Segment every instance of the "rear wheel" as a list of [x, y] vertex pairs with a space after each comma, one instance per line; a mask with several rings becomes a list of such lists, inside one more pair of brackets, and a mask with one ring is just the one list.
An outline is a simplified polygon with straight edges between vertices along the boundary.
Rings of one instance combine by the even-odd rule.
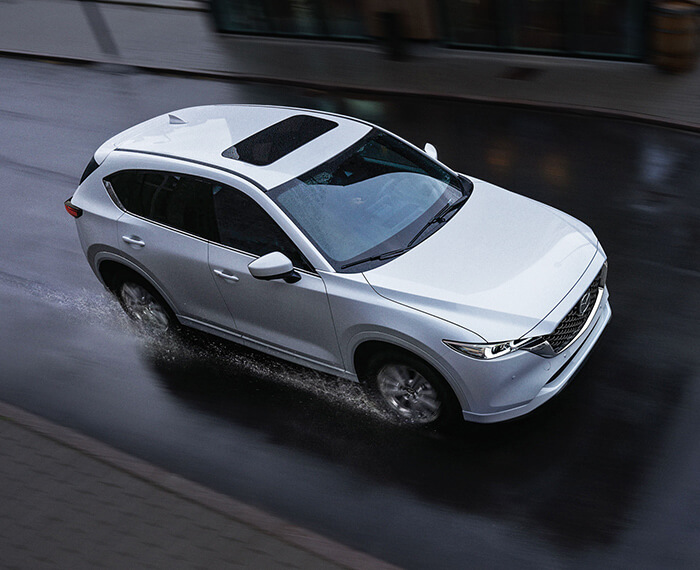
[[395, 417], [405, 422], [425, 427], [443, 425], [454, 420], [459, 407], [455, 397], [448, 385], [434, 369], [418, 358], [410, 354], [397, 351], [380, 354], [372, 358], [369, 364], [367, 378], [368, 385], [380, 405]]
[[126, 313], [141, 327], [147, 332], [160, 335], [173, 330], [175, 326], [175, 319], [162, 297], [149, 285], [142, 281], [129, 279], [120, 284], [117, 290], [117, 296]]

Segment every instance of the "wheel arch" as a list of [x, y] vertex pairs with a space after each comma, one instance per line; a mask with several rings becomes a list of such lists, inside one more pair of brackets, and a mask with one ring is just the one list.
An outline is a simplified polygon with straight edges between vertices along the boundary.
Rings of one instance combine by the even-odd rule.
[[408, 345], [400, 340], [388, 336], [384, 338], [373, 337], [360, 340], [353, 349], [351, 360], [353, 367], [353, 371], [361, 383], [366, 382], [369, 365], [374, 356], [386, 352], [403, 353], [420, 360], [436, 372], [448, 387], [463, 410], [469, 410], [469, 396], [464, 387], [453, 378], [449, 367], [441, 365], [440, 361], [427, 350], [422, 350], [412, 344]]
[[147, 279], [141, 273], [121, 262], [110, 259], [105, 259], [98, 263], [97, 270], [100, 279], [109, 291], [115, 293], [120, 283], [124, 281], [127, 276], [133, 275], [141, 279]]
[[354, 371], [360, 381], [364, 381], [369, 365], [375, 356], [385, 353], [404, 354], [418, 359], [435, 371], [445, 382], [452, 390], [456, 394], [457, 393], [449, 380], [447, 375], [439, 364], [424, 351], [418, 350], [414, 347], [406, 347], [404, 343], [394, 342], [388, 339], [367, 339], [362, 341], [354, 348], [352, 360]]
[[138, 265], [120, 256], [115, 255], [109, 252], [105, 252], [94, 256], [94, 262], [95, 272], [100, 280], [107, 289], [115, 295], [118, 287], [129, 275], [143, 281], [153, 288], [162, 298], [172, 313], [177, 317], [178, 313], [175, 306], [170, 297], [158, 281], [152, 278], [149, 273]]
[[385, 340], [364, 340], [355, 347], [352, 359], [354, 372], [362, 383], [366, 378], [368, 367], [371, 361], [376, 355], [387, 352], [395, 352], [409, 354], [422, 360], [426, 361], [422, 356], [411, 351], [398, 344], [393, 343]]
[[462, 417], [463, 406], [460, 397], [460, 393], [455, 388], [447, 375], [441, 371], [441, 367], [434, 364], [430, 358], [420, 352], [390, 341], [373, 339], [361, 342], [355, 349], [353, 355], [353, 363], [356, 374], [360, 382], [367, 385], [376, 394], [376, 386], [372, 386], [372, 371], [378, 362], [387, 361], [382, 357], [389, 356], [389, 361], [393, 360], [392, 355], [396, 355], [402, 361], [401, 355], [405, 355], [405, 362], [410, 366], [412, 362], [418, 362], [434, 374], [438, 382], [443, 387], [435, 387], [442, 393], [444, 404], [450, 412], [447, 416], [438, 420], [438, 425], [452, 424], [458, 417]]

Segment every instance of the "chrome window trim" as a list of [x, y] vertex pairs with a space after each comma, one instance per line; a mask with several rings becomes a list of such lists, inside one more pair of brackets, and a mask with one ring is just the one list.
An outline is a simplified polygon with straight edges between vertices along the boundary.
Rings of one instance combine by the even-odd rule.
[[[219, 242], [207, 239], [188, 232], [139, 215], [129, 211], [124, 207], [118, 199], [109, 181], [104, 178], [101, 180], [107, 192], [115, 204], [122, 212], [140, 220], [150, 223], [154, 225], [177, 233], [189, 237], [233, 251], [237, 253], [245, 255], [254, 259], [257, 259], [263, 256], [254, 254], [223, 244]], [[320, 277], [316, 271], [312, 272], [306, 269], [294, 266], [295, 269], [307, 275], [312, 276]], [[306, 260], [306, 257], [300, 249], [299, 251]], [[307, 260], [310, 267], [314, 266]]]
[[[210, 169], [228, 174], [238, 178], [240, 182], [249, 184], [255, 188], [261, 191], [263, 196], [267, 196], [267, 192], [270, 190], [255, 180], [232, 169], [229, 169], [222, 166], [180, 156], [173, 155], [165, 153], [122, 148], [117, 147], [113, 150], [118, 153], [122, 152], [155, 157], [178, 161]], [[309, 240], [296, 226], [274, 201], [268, 198], [269, 203], [275, 207], [279, 213], [291, 224], [295, 226], [300, 238], [304, 240], [305, 246], [313, 250], [313, 251], [318, 258], [317, 262], [322, 262], [320, 270], [330, 272], [336, 272], [333, 267], [326, 258]], [[271, 216], [270, 212], [259, 202], [252, 197], [248, 192], [243, 192], [249, 197], [254, 200]], [[386, 131], [389, 134], [422, 152], [422, 151], [413, 145], [391, 133]], [[348, 119], [348, 117], [331, 113], [323, 112], [317, 112], [323, 114]], [[454, 172], [441, 163], [437, 162], [441, 167], [446, 169], [450, 172]], [[355, 119], [351, 119], [365, 124], [368, 126], [374, 126], [369, 123]], [[242, 191], [241, 189], [231, 185], [231, 182], [221, 182]], [[292, 110], [304, 110], [292, 107], [281, 107]], [[298, 248], [304, 257], [308, 260], [308, 256], [305, 255], [301, 248]], [[273, 107], [275, 106], [257, 105], [252, 105], [258, 107]], [[315, 265], [309, 262], [310, 266], [317, 270]], [[199, 176], [210, 180], [212, 179], [205, 176]], [[119, 170], [111, 172], [108, 176], [113, 174]], [[127, 168], [123, 170], [128, 170], [131, 168]], [[148, 168], [152, 170], [158, 169]], [[296, 244], [293, 239], [292, 242]]]
[[[139, 220], [144, 221], [164, 229], [170, 230], [179, 234], [199, 240], [208, 243], [217, 243], [202, 237], [174, 227], [134, 213], [126, 209], [118, 200], [114, 200], [117, 207], [125, 214], [127, 214]], [[110, 182], [103, 180], [107, 184]]]

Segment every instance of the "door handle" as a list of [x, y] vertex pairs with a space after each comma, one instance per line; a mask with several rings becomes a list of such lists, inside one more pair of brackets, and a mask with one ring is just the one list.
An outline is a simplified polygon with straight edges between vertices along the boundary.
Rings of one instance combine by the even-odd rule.
[[216, 270], [213, 270], [216, 275], [221, 278], [231, 282], [237, 282], [240, 280], [237, 276], [227, 273], [223, 270], [219, 269], [214, 269]]
[[122, 240], [126, 243], [130, 245], [135, 246], [140, 248], [145, 246], [146, 245], [144, 241], [142, 240], [137, 236], [128, 236], [124, 235], [126, 236], [122, 236]]

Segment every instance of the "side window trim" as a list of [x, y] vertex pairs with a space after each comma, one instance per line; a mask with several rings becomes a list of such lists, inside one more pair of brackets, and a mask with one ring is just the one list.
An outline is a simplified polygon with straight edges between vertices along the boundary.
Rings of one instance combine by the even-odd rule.
[[238, 187], [232, 181], [224, 182], [196, 174], [177, 172], [161, 168], [125, 168], [111, 173], [102, 178], [102, 183], [111, 199], [119, 209], [125, 213], [138, 219], [168, 230], [202, 241], [213, 244], [250, 257], [252, 261], [262, 256], [261, 255], [222, 243], [221, 239], [213, 239], [192, 233], [186, 230], [134, 212], [126, 208], [119, 198], [109, 178], [124, 172], [132, 172], [155, 173], [200, 179], [213, 185], [219, 185], [241, 194], [263, 212], [294, 248], [306, 266], [302, 267], [293, 261], [294, 268], [310, 276], [320, 277], [315, 267], [287, 233], [265, 207], [252, 197], [249, 193]]
[[161, 228], [181, 234], [186, 236], [192, 238], [208, 243], [218, 243], [198, 235], [190, 233], [186, 231], [139, 215], [124, 209], [120, 208], [124, 213], [134, 217], [138, 219], [149, 223], [157, 226]]
[[[114, 203], [126, 214], [168, 230], [176, 232], [226, 249], [238, 254], [244, 255], [251, 258], [251, 261], [257, 259], [262, 256], [250, 252], [239, 249], [229, 245], [224, 244], [219, 241], [207, 239], [190, 233], [178, 228], [173, 227], [129, 211], [122, 205], [115, 193], [109, 180], [103, 178], [103, 184]], [[304, 273], [310, 276], [320, 277], [312, 265], [300, 251], [303, 258], [313, 270], [311, 271], [305, 268], [294, 266], [295, 269]]]
[[210, 183], [214, 182], [205, 177], [186, 173], [175, 172], [163, 169], [145, 168], [126, 168], [111, 173], [103, 178], [102, 182], [109, 196], [116, 206], [125, 213], [136, 218], [165, 229], [203, 241], [207, 243], [213, 241], [208, 237], [193, 233], [187, 230], [165, 222], [151, 218], [127, 209], [119, 198], [109, 178], [113, 177], [119, 174], [129, 172], [152, 173], [162, 174], [166, 176], [171, 176], [194, 179]]
[[209, 243], [212, 241], [195, 234], [190, 233], [186, 231], [140, 215], [126, 209], [120, 201], [114, 192], [110, 182], [106, 178], [103, 179], [103, 183], [110, 197], [118, 208], [125, 214], [132, 216], [138, 219], [168, 230]]

